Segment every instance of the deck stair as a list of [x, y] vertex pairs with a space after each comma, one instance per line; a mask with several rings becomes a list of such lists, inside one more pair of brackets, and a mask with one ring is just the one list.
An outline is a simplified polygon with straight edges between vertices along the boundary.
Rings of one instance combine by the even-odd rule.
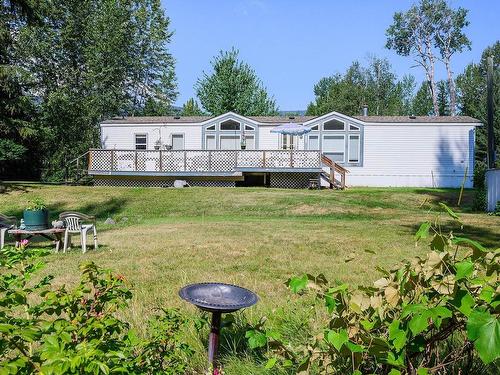
[[324, 169], [320, 174], [320, 178], [323, 179], [329, 183], [329, 189], [339, 189], [344, 190], [346, 187], [346, 174], [350, 172], [323, 154], [321, 156], [321, 162], [323, 166], [329, 168], [329, 172], [325, 172]]
[[73, 159], [66, 163], [64, 173], [64, 182], [69, 185], [86, 185], [91, 184], [92, 180], [93, 180], [92, 176], [88, 175], [88, 169], [90, 154], [89, 150], [83, 154]]

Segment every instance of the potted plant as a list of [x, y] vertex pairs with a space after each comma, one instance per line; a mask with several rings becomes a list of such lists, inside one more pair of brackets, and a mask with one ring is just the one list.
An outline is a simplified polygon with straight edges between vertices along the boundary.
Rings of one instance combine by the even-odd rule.
[[24, 223], [26, 230], [43, 230], [49, 228], [48, 219], [48, 210], [46, 209], [46, 205], [43, 199], [39, 197], [34, 197], [28, 201], [28, 205], [24, 211], [23, 214]]

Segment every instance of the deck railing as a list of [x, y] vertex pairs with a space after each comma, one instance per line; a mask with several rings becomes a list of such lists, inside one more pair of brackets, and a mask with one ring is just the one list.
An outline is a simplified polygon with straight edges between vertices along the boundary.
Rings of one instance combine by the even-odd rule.
[[98, 171], [141, 172], [229, 172], [244, 169], [320, 169], [322, 164], [320, 151], [298, 150], [194, 150], [134, 150], [112, 149], [91, 149], [89, 153], [88, 168], [90, 173]]

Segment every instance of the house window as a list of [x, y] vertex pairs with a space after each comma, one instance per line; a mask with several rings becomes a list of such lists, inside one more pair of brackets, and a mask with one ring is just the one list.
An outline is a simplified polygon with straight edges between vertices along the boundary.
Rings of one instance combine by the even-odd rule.
[[360, 160], [360, 136], [358, 135], [349, 135], [348, 154], [348, 162], [351, 163], [358, 163]]
[[223, 131], [239, 131], [240, 129], [240, 123], [236, 121], [232, 120], [227, 120], [225, 121], [220, 123], [220, 130]]
[[317, 135], [309, 135], [308, 140], [308, 149], [311, 150], [318, 150], [320, 149], [319, 144], [319, 136]]
[[138, 150], [146, 150], [147, 148], [147, 134], [135, 134], [135, 149]]
[[236, 150], [241, 149], [240, 139], [240, 135], [221, 135], [220, 138], [220, 149], [223, 150]]
[[184, 134], [172, 134], [172, 150], [184, 150], [185, 146], [184, 145]]
[[216, 150], [216, 136], [214, 135], [206, 135], [206, 149], [209, 150]]
[[210, 126], [209, 126], [205, 129], [208, 131], [214, 131], [216, 130], [216, 126], [215, 124]]
[[345, 129], [345, 123], [341, 121], [336, 119], [333, 119], [328, 121], [323, 124], [323, 130], [328, 131], [340, 131]]
[[335, 162], [343, 163], [345, 159], [344, 157], [345, 151], [345, 135], [323, 135], [323, 152]]
[[245, 130], [248, 131], [254, 131], [255, 129], [255, 128], [249, 125], [245, 124]]
[[360, 128], [354, 125], [350, 124], [349, 126], [349, 130], [352, 131], [359, 131], [360, 129]]
[[310, 130], [314, 131], [318, 131], [319, 130], [319, 126], [317, 125], [314, 126], [310, 128], [312, 129]]
[[281, 138], [282, 148], [283, 149], [294, 149], [294, 138], [296, 138], [292, 135], [283, 134]]

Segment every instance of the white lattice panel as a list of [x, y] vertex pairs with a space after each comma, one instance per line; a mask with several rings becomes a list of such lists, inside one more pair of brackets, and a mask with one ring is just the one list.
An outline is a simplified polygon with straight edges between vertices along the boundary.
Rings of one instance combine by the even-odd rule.
[[209, 151], [186, 151], [186, 171], [196, 172], [198, 171], [202, 172], [206, 171], [210, 171], [210, 156]]
[[318, 153], [314, 153], [306, 151], [293, 151], [293, 167], [298, 168], [320, 168], [320, 159]]
[[263, 168], [263, 151], [248, 151], [238, 151], [237, 158], [237, 167], [258, 168]]
[[111, 170], [112, 163], [111, 162], [111, 152], [108, 150], [92, 150], [90, 154], [90, 158], [89, 169], [92, 170]]
[[211, 153], [211, 170], [218, 172], [229, 171], [233, 171], [236, 163], [237, 154], [233, 151], [219, 151]]
[[176, 172], [185, 171], [185, 161], [184, 157], [185, 155], [184, 151], [162, 151], [162, 171], [170, 172], [169, 171]]
[[287, 168], [291, 167], [291, 161], [290, 152], [286, 151], [266, 151], [266, 168]]

